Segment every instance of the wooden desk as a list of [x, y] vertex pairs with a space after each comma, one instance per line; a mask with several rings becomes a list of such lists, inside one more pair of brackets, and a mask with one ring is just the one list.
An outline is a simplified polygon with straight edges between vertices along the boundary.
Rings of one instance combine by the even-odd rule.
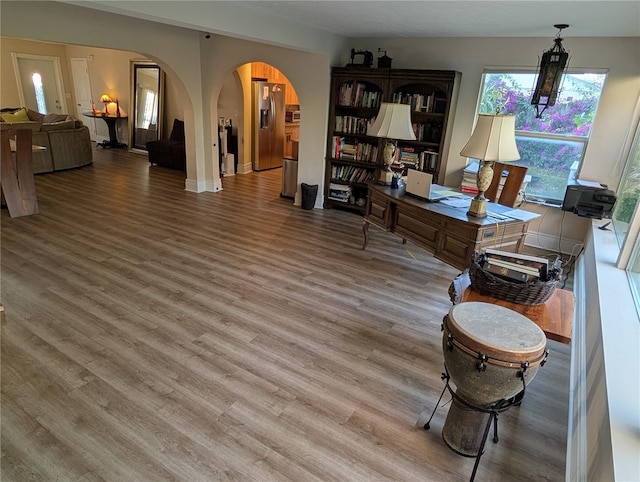
[[529, 318], [543, 330], [547, 338], [553, 340], [566, 344], [570, 344], [571, 340], [573, 317], [574, 313], [575, 297], [571, 291], [556, 288], [550, 298], [543, 304], [537, 306], [517, 304], [506, 301], [500, 300], [490, 296], [481, 294], [470, 286], [462, 293], [461, 302], [472, 301], [485, 302], [502, 306], [517, 312]]
[[[437, 202], [427, 202], [405, 194], [404, 188], [394, 189], [387, 186], [370, 184], [367, 207], [363, 222], [364, 250], [368, 243], [368, 228], [370, 224], [397, 235], [433, 253], [435, 257], [450, 265], [463, 270], [470, 266], [474, 252], [489, 247], [497, 247], [519, 251], [523, 245], [529, 222], [514, 219], [500, 220], [489, 217], [480, 219], [466, 215], [468, 208], [456, 208]], [[488, 211], [500, 214], [511, 209], [495, 203], [489, 203]]]
[[97, 114], [91, 113], [83, 113], [84, 116], [103, 119], [107, 125], [110, 139], [101, 143], [96, 144], [104, 148], [126, 148], [127, 145], [118, 141], [117, 137], [116, 124], [119, 119], [127, 119], [127, 116], [105, 115], [101, 113], [95, 113]]

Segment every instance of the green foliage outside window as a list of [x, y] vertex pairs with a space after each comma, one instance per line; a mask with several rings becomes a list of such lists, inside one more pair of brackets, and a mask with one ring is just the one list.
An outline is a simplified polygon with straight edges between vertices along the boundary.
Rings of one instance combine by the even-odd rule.
[[618, 221], [622, 223], [629, 224], [637, 204], [640, 197], [640, 134], [637, 134], [635, 145], [630, 155], [629, 162], [626, 173], [621, 182], [617, 204], [614, 211], [614, 220]]
[[541, 119], [536, 119], [536, 109], [530, 102], [536, 74], [500, 73], [485, 74], [479, 109], [479, 114], [491, 114], [495, 113], [512, 114], [516, 116], [516, 140], [521, 157], [515, 164], [527, 166], [532, 179], [526, 190], [528, 195], [553, 200], [562, 200], [566, 189], [582, 159], [586, 145], [593, 123], [605, 76], [604, 74], [571, 74], [566, 76], [557, 104], [547, 109]]

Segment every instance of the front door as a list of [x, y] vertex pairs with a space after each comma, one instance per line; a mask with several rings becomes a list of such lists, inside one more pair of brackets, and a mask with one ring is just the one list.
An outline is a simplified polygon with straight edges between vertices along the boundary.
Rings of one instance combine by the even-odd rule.
[[60, 59], [56, 57], [41, 56], [17, 53], [11, 53], [18, 82], [19, 97], [21, 105], [45, 114], [53, 113], [58, 114], [67, 114], [68, 112], [65, 100], [60, 64]]

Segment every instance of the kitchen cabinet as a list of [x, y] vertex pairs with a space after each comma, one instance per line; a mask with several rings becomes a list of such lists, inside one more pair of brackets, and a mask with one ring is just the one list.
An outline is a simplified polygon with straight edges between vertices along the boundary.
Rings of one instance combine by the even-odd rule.
[[300, 104], [295, 90], [292, 85], [284, 74], [274, 67], [263, 62], [253, 62], [251, 65], [251, 76], [255, 79], [263, 79], [269, 82], [285, 84], [285, 104], [289, 105]]
[[294, 142], [299, 141], [299, 122], [285, 123], [285, 140], [284, 157], [297, 158], [297, 150], [294, 149]]

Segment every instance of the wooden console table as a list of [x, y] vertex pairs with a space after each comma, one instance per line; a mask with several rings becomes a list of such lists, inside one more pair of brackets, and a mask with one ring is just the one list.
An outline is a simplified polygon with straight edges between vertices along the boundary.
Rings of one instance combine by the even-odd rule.
[[127, 144], [122, 143], [118, 140], [116, 126], [117, 128], [117, 121], [122, 119], [123, 120], [127, 119], [127, 115], [110, 115], [99, 113], [95, 113], [89, 112], [82, 115], [93, 118], [103, 119], [107, 125], [109, 134], [109, 141], [104, 141], [96, 145], [105, 148], [126, 148]]
[[[363, 222], [364, 250], [368, 243], [368, 229], [370, 224], [402, 237], [403, 241], [408, 240], [434, 254], [435, 257], [450, 265], [463, 270], [470, 267], [474, 252], [489, 247], [497, 247], [519, 251], [523, 245], [529, 222], [513, 219], [498, 219], [490, 217], [480, 219], [466, 215], [467, 208], [457, 208], [438, 202], [426, 202], [410, 195], [405, 195], [404, 188], [394, 189], [387, 186], [370, 184], [366, 211]], [[488, 211], [500, 214], [512, 209], [495, 203], [489, 203]]]

